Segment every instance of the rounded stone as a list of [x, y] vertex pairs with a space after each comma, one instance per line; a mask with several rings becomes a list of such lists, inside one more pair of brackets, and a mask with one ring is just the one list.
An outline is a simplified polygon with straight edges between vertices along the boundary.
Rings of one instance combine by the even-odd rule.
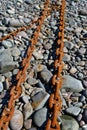
[[61, 128], [62, 126], [61, 130], [79, 130], [79, 126], [75, 119], [73, 117], [66, 115], [64, 115], [61, 117], [62, 121], [62, 125]]
[[47, 108], [43, 108], [37, 111], [36, 112], [34, 115], [34, 122], [36, 125], [36, 126], [40, 127], [45, 123], [47, 115]]
[[13, 45], [12, 41], [8, 40], [4, 40], [3, 42], [2, 40], [2, 45], [6, 48], [11, 48]]
[[70, 73], [73, 74], [77, 72], [77, 69], [74, 67], [73, 66], [70, 70]]
[[32, 119], [30, 119], [25, 121], [24, 122], [24, 127], [28, 130], [31, 128], [32, 124]]
[[26, 121], [29, 117], [30, 117], [33, 112], [33, 109], [30, 103], [26, 103], [24, 106], [24, 111], [23, 109], [24, 113], [24, 117]]
[[21, 130], [23, 126], [23, 116], [21, 112], [22, 111], [16, 110], [15, 109], [14, 114], [11, 120], [10, 121], [10, 125], [12, 130]]
[[11, 52], [12, 56], [15, 56], [16, 57], [20, 55], [20, 51], [17, 47], [13, 47], [15, 48], [12, 48]]

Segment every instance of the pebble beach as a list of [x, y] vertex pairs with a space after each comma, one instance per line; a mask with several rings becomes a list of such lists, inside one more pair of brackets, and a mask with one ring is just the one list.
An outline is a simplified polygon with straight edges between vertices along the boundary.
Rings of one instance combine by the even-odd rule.
[[[66, 0], [65, 19], [65, 30], [64, 45], [63, 52], [64, 50], [63, 65], [63, 73], [62, 71], [63, 82], [62, 87], [60, 91], [62, 102], [62, 108], [60, 117], [58, 117], [58, 121], [60, 122], [61, 130], [87, 130], [87, 0]], [[46, 18], [42, 27], [41, 31], [39, 35], [38, 41], [35, 47], [32, 57], [30, 61], [30, 65], [27, 71], [26, 81], [21, 85], [22, 91], [20, 98], [16, 100], [15, 107], [14, 115], [10, 121], [8, 130], [44, 130], [49, 113], [48, 106], [48, 102], [51, 92], [52, 85], [51, 84], [51, 80], [54, 73], [54, 63], [55, 57], [56, 43], [58, 31], [59, 9], [53, 9], [49, 15]], [[33, 24], [33, 27], [27, 30], [19, 32], [14, 38], [10, 39], [3, 40], [0, 44], [0, 116], [2, 112], [4, 107], [7, 103], [9, 99], [9, 94], [8, 92], [12, 85], [15, 81], [15, 77], [21, 67], [20, 65], [22, 61], [26, 56], [27, 49], [30, 44], [30, 41], [35, 30], [37, 26], [36, 24]], [[33, 19], [37, 20], [40, 14], [44, 7], [45, 0], [4, 0], [0, 0], [0, 38], [15, 30], [20, 27], [29, 25]], [[61, 5], [61, 0], [50, 0], [50, 4]], [[52, 7], [50, 5], [49, 9]]]

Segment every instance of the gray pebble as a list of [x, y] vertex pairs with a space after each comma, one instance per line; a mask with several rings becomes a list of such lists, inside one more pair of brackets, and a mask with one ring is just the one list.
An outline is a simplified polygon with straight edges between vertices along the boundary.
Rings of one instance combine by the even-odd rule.
[[12, 41], [8, 40], [4, 40], [3, 42], [2, 40], [2, 45], [6, 48], [11, 48], [13, 45]]
[[62, 118], [62, 124], [61, 128], [62, 126], [61, 130], [78, 130], [79, 128], [79, 126], [76, 120], [72, 117], [68, 115], [62, 115], [61, 120]]
[[62, 88], [66, 88], [64, 89], [75, 92], [80, 92], [80, 91], [84, 90], [84, 89], [82, 85], [81, 81], [76, 79], [71, 76], [67, 75], [63, 76], [64, 78]]
[[75, 116], [79, 115], [79, 114], [81, 110], [79, 107], [72, 106], [72, 107], [66, 109], [66, 111], [67, 113]]
[[35, 112], [33, 119], [35, 124], [37, 125], [35, 126], [41, 127], [45, 122], [47, 118], [47, 108], [43, 108]]
[[41, 71], [40, 74], [40, 78], [41, 78], [43, 82], [48, 83], [49, 83], [52, 77], [52, 73], [47, 69], [45, 69]]

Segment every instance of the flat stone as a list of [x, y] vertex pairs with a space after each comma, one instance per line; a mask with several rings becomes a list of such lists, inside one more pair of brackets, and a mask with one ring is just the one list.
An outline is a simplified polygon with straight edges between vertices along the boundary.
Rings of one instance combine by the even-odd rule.
[[7, 61], [5, 61], [1, 62], [0, 60], [0, 73], [6, 73], [12, 70], [16, 67], [17, 63], [13, 62], [9, 61], [11, 62]]
[[81, 108], [73, 106], [66, 109], [66, 111], [67, 113], [73, 115], [74, 116], [78, 116], [81, 110]]
[[0, 32], [5, 32], [6, 31], [7, 27], [1, 26], [0, 27]]
[[45, 122], [47, 118], [47, 108], [43, 108], [35, 112], [33, 119], [35, 120], [33, 120], [36, 125], [36, 126], [41, 127]]
[[50, 95], [46, 92], [42, 91], [41, 91], [36, 94], [31, 98], [32, 102], [32, 105], [33, 109], [37, 110], [42, 108], [44, 106], [48, 99]]
[[11, 55], [16, 57], [20, 55], [20, 50], [16, 47], [15, 47], [11, 49]]
[[24, 22], [21, 22], [17, 19], [10, 19], [9, 21], [9, 25], [13, 27], [20, 27], [24, 25]]
[[33, 109], [30, 103], [26, 103], [24, 106], [24, 111], [23, 109], [24, 115], [24, 119], [26, 120], [30, 117], [33, 112]]
[[11, 48], [13, 45], [12, 41], [8, 40], [4, 40], [3, 42], [2, 40], [2, 45], [6, 48]]
[[52, 74], [48, 69], [45, 69], [41, 71], [40, 74], [40, 78], [41, 78], [43, 82], [48, 83], [49, 83], [53, 75]]
[[38, 82], [39, 81], [34, 78], [30, 76], [29, 77], [27, 80], [27, 81], [30, 85], [34, 85], [38, 83]]
[[16, 110], [15, 109], [14, 114], [10, 121], [10, 126], [12, 130], [21, 130], [23, 126], [23, 116], [21, 112], [22, 111]]
[[43, 59], [43, 55], [42, 55], [41, 51], [38, 51], [37, 53], [36, 49], [33, 53], [33, 57], [34, 56], [36, 60], [40, 60]]
[[4, 91], [3, 90], [3, 85], [1, 81], [0, 83], [0, 92]]
[[12, 76], [12, 72], [6, 72], [8, 73], [4, 73], [4, 75], [6, 78], [10, 78]]
[[24, 121], [24, 127], [28, 130], [31, 128], [32, 124], [32, 119], [27, 119], [29, 120]]
[[70, 70], [70, 73], [73, 74], [77, 72], [77, 69], [74, 67], [73, 66]]
[[67, 42], [69, 41], [65, 42], [64, 41], [64, 46], [69, 49], [71, 49], [75, 46], [74, 45], [72, 42]]
[[61, 130], [79, 130], [79, 125], [76, 120], [72, 117], [67, 115], [62, 115], [61, 120], [62, 118], [62, 125]]
[[37, 66], [36, 64], [34, 68], [36, 72], [41, 72], [42, 70], [48, 68], [46, 66], [42, 64], [38, 64]]
[[45, 45], [44, 43], [44, 49], [48, 50], [52, 48], [52, 45], [50, 43], [46, 43]]
[[63, 61], [70, 61], [71, 58], [70, 55], [66, 54], [64, 54]]
[[63, 77], [63, 81], [62, 88], [66, 88], [64, 89], [74, 92], [80, 92], [85, 89], [83, 87], [81, 81], [76, 79], [71, 76], [67, 75], [66, 75], [64, 76]]
[[29, 96], [27, 95], [23, 96], [22, 95], [22, 99], [24, 103], [29, 103]]
[[86, 48], [81, 48], [77, 51], [81, 54], [85, 54], [86, 50]]

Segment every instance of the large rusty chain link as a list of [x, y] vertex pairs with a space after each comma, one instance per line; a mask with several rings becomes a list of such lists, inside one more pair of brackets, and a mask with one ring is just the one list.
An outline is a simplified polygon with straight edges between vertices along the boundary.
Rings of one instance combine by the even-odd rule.
[[[33, 24], [37, 22], [38, 24], [31, 40], [31, 46], [28, 47], [26, 56], [23, 60], [21, 66], [22, 64], [22, 70], [21, 68], [16, 76], [16, 85], [11, 88], [10, 93], [10, 97], [7, 106], [5, 106], [3, 111], [0, 117], [0, 130], [6, 130], [8, 129], [9, 121], [10, 121], [12, 117], [14, 112], [15, 102], [20, 96], [22, 91], [21, 85], [26, 79], [26, 73], [28, 68], [30, 64], [30, 60], [32, 56], [33, 50], [34, 52], [35, 45], [37, 42], [41, 28], [47, 15], [49, 15], [49, 11], [48, 7], [50, 2], [50, 0], [46, 0], [46, 2], [44, 4], [44, 8], [42, 14], [37, 20], [33, 20], [30, 25], [26, 26], [24, 26], [14, 31], [13, 31], [5, 36], [1, 38], [0, 37], [0, 41], [7, 40], [5, 39], [12, 38], [17, 35], [20, 31], [24, 31], [30, 28], [32, 28]], [[49, 106], [51, 113], [51, 118], [47, 121], [46, 130], [60, 130], [60, 126], [57, 120], [58, 116], [59, 116], [62, 105], [62, 102], [60, 96], [60, 90], [62, 83], [62, 78], [61, 74], [63, 67], [62, 59], [63, 55], [63, 50], [64, 42], [63, 44], [64, 34], [64, 14], [65, 4], [65, 0], [62, 0], [62, 4], [60, 10], [60, 23], [58, 37], [57, 46], [59, 47], [56, 50], [56, 54], [58, 58], [56, 59], [54, 63], [54, 67], [57, 71], [57, 72], [53, 77], [52, 82], [53, 88], [53, 92], [50, 97], [49, 100]], [[54, 5], [52, 8], [55, 9]], [[58, 9], [57, 6], [56, 9]]]

